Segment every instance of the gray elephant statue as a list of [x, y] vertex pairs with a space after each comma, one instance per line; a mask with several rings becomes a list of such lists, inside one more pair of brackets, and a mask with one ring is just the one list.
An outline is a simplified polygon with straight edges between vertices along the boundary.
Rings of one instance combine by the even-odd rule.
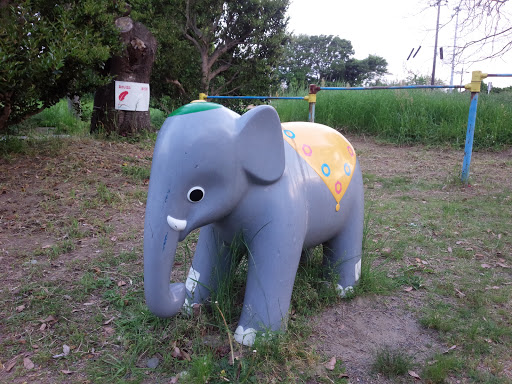
[[[240, 344], [253, 345], [257, 332], [285, 330], [294, 282], [302, 251], [322, 243], [325, 269], [333, 269], [338, 277], [337, 290], [342, 297], [351, 291], [360, 278], [364, 212], [364, 194], [361, 170], [352, 145], [338, 132], [321, 124], [309, 123], [281, 123], [277, 112], [271, 106], [257, 106], [241, 116], [218, 104], [200, 101], [181, 106], [166, 119], [157, 137], [151, 170], [144, 228], [144, 285], [146, 302], [151, 312], [160, 317], [172, 317], [182, 309], [206, 301], [224, 277], [230, 262], [230, 243], [241, 233], [248, 246], [248, 272], [243, 308], [234, 337]], [[196, 228], [202, 228], [186, 283], [170, 283], [177, 244]]]

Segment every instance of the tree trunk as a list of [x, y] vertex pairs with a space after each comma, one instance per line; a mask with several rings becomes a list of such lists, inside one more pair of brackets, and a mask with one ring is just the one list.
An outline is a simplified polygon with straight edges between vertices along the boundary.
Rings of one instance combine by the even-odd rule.
[[155, 58], [157, 44], [156, 40], [143, 24], [134, 21], [128, 17], [121, 17], [116, 20], [116, 25], [120, 30], [120, 35], [125, 48], [123, 55], [111, 58], [107, 64], [106, 72], [114, 78], [111, 83], [97, 89], [94, 99], [94, 107], [91, 122], [91, 132], [105, 131], [108, 135], [113, 132], [124, 136], [131, 135], [150, 128], [150, 111], [128, 111], [115, 109], [115, 80], [140, 83], [149, 83], [152, 68]]
[[82, 120], [82, 109], [81, 100], [79, 95], [68, 95], [66, 98], [68, 107], [68, 111], [76, 118], [80, 120], [81, 118]]
[[0, 109], [0, 133], [5, 132], [7, 129], [8, 125], [7, 123], [10, 115], [12, 111], [11, 97], [12, 97], [13, 92], [9, 92], [3, 95], [0, 94], [0, 100], [4, 103], [4, 107]]

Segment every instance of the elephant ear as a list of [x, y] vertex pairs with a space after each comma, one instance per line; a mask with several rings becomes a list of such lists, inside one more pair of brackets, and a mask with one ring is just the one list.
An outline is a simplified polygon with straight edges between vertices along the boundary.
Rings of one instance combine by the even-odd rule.
[[258, 106], [241, 116], [238, 120], [237, 125], [238, 131], [237, 146], [239, 158], [246, 173], [256, 181], [265, 184], [274, 182], [278, 180], [284, 172], [285, 164], [284, 143], [280, 119], [275, 109], [269, 106]]

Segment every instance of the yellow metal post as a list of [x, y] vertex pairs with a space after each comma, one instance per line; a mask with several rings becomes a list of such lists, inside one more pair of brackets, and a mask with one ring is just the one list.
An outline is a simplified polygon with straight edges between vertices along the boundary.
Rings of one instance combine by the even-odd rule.
[[474, 71], [473, 70], [472, 75], [471, 83], [465, 85], [465, 89], [469, 90], [472, 92], [480, 92], [481, 90], [481, 83], [483, 79], [487, 78], [488, 74], [484, 73], [480, 71]]
[[315, 116], [316, 98], [316, 94], [319, 90], [320, 92], [320, 87], [314, 84], [310, 84], [308, 96], [304, 97], [304, 99], [308, 101], [309, 105], [309, 110], [308, 121], [311, 122], [315, 122]]

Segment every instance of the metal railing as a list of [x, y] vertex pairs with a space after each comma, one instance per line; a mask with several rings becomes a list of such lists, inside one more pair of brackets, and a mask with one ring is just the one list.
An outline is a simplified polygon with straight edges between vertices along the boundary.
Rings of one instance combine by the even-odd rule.
[[254, 96], [209, 96], [203, 93], [199, 94], [199, 99], [205, 101], [209, 99], [244, 99], [267, 100], [304, 100], [308, 101], [309, 107], [308, 121], [315, 122], [316, 95], [320, 90], [331, 91], [360, 91], [410, 89], [456, 89], [460, 88], [468, 90], [471, 92], [466, 136], [463, 162], [461, 176], [461, 181], [466, 184], [468, 183], [472, 153], [477, 111], [478, 97], [481, 90], [481, 84], [482, 80], [488, 77], [512, 77], [512, 74], [487, 74], [480, 71], [473, 71], [471, 83], [464, 85], [455, 85], [451, 86], [443, 85], [418, 85], [396, 86], [353, 87], [320, 87], [314, 84], [310, 85], [308, 95], [304, 97]]

